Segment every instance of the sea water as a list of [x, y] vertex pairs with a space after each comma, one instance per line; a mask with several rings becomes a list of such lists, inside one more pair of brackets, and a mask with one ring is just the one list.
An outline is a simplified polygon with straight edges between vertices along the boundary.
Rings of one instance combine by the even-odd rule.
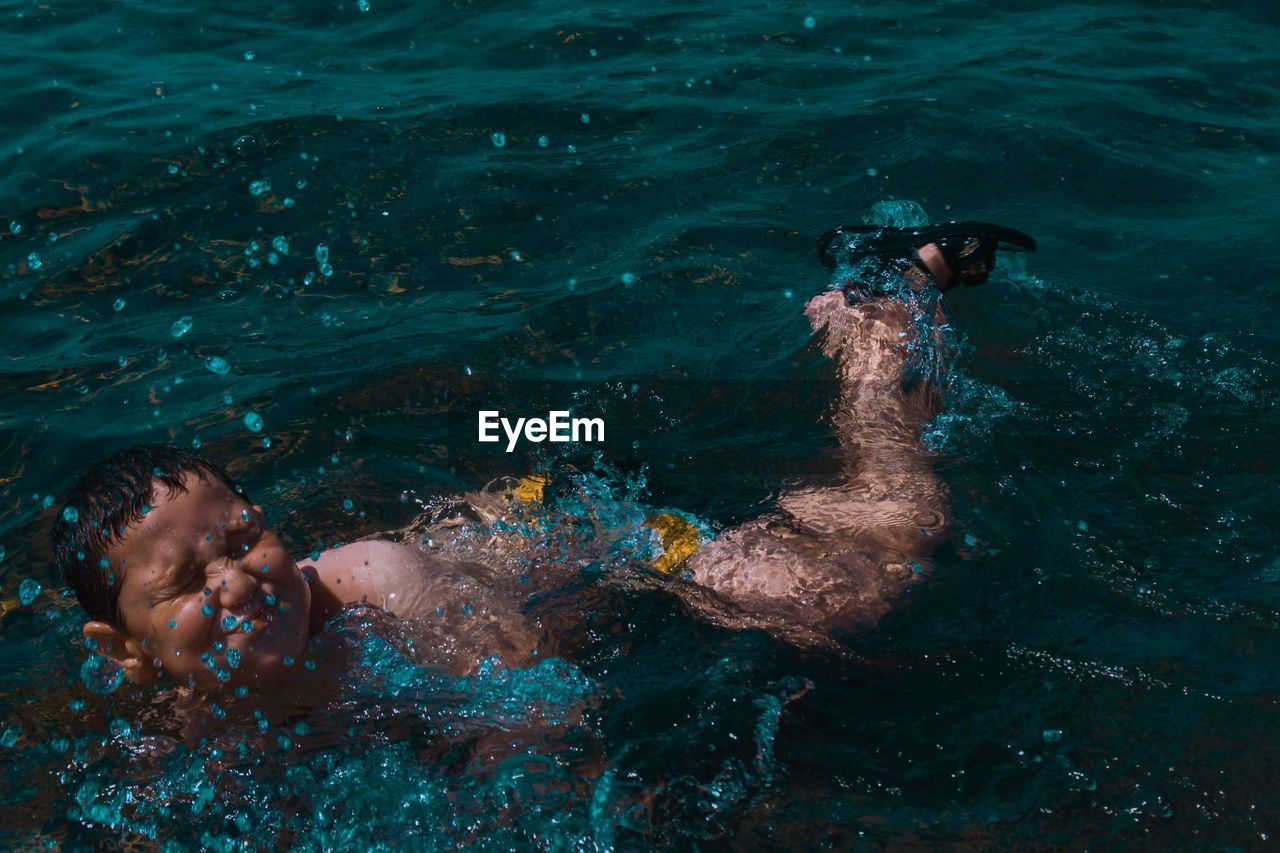
[[[9, 844], [94, 844], [137, 835], [179, 845], [640, 847], [733, 839], [741, 845], [1265, 846], [1280, 828], [1275, 661], [1280, 654], [1280, 551], [1274, 543], [1278, 317], [1273, 253], [1279, 135], [1274, 13], [1265, 3], [655, 3], [576, 7], [550, 2], [39, 3], [0, 3], [0, 328], [5, 354], [0, 392], [0, 596], [0, 839]], [[76, 472], [108, 452], [141, 441], [175, 441], [228, 464], [299, 555], [407, 523], [427, 502], [537, 469], [594, 478], [589, 509], [634, 525], [650, 507], [680, 510], [712, 532], [766, 511], [782, 488], [832, 475], [831, 370], [812, 345], [802, 304], [832, 282], [816, 261], [816, 237], [829, 227], [918, 209], [930, 220], [973, 218], [1011, 224], [1039, 238], [1039, 254], [1004, 258], [991, 282], [950, 299], [957, 344], [947, 411], [922, 431], [952, 496], [953, 530], [927, 582], [871, 633], [846, 639], [849, 655], [800, 653], [763, 635], [700, 625], [660, 583], [606, 596], [578, 628], [576, 653], [518, 672], [487, 664], [465, 680], [416, 668], [374, 620], [340, 636], [357, 664], [334, 705], [277, 722], [243, 708], [203, 741], [184, 741], [163, 695], [125, 683], [79, 642], [83, 615], [51, 569], [47, 531]], [[477, 410], [566, 411], [607, 421], [603, 445], [507, 454], [474, 440]], [[506, 730], [516, 742], [483, 768], [472, 760]], [[579, 567], [585, 585], [613, 570], [606, 560]]]

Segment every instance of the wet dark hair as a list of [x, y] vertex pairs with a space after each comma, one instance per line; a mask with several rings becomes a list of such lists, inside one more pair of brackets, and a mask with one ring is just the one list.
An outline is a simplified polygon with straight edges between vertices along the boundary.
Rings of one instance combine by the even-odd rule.
[[181, 480], [185, 473], [194, 473], [209, 482], [221, 482], [238, 495], [244, 493], [220, 467], [194, 452], [171, 445], [138, 445], [116, 453], [84, 472], [63, 498], [62, 507], [52, 530], [53, 562], [91, 619], [105, 622], [118, 630], [125, 630], [118, 603], [118, 597], [123, 578], [117, 567], [101, 566], [113, 538], [118, 541], [130, 524], [142, 518], [144, 507], [154, 502], [157, 482], [164, 484], [171, 492], [186, 492]]

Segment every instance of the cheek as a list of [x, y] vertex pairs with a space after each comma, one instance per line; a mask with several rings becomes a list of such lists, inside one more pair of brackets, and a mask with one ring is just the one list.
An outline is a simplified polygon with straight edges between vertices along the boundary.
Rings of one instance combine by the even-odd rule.
[[[177, 657], [190, 654], [198, 654], [207, 648], [214, 618], [211, 610], [205, 611], [206, 600], [203, 594], [183, 599], [181, 603], [170, 609], [159, 626], [158, 634], [162, 645], [169, 650], [166, 657]], [[174, 655], [172, 651], [178, 651], [181, 655]]]

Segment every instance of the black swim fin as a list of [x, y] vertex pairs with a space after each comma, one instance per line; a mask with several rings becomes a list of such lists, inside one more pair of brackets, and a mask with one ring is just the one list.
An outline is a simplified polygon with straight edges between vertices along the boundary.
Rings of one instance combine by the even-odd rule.
[[867, 257], [898, 258], [913, 263], [930, 275], [930, 271], [916, 258], [915, 249], [930, 243], [937, 244], [954, 277], [943, 290], [962, 284], [972, 286], [985, 282], [993, 264], [996, 251], [1035, 251], [1037, 247], [1035, 239], [1018, 230], [981, 221], [951, 221], [946, 223], [908, 228], [868, 225], [844, 225], [826, 232], [819, 240], [819, 258], [826, 267], [834, 268], [839, 260], [849, 263]]

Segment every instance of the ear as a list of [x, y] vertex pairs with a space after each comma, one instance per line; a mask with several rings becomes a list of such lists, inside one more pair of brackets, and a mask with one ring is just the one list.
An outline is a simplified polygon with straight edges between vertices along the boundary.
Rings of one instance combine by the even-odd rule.
[[111, 659], [123, 668], [126, 676], [134, 683], [144, 685], [153, 683], [157, 677], [157, 672], [141, 641], [103, 622], [97, 621], [89, 621], [82, 628], [83, 637], [96, 641], [95, 652]]

